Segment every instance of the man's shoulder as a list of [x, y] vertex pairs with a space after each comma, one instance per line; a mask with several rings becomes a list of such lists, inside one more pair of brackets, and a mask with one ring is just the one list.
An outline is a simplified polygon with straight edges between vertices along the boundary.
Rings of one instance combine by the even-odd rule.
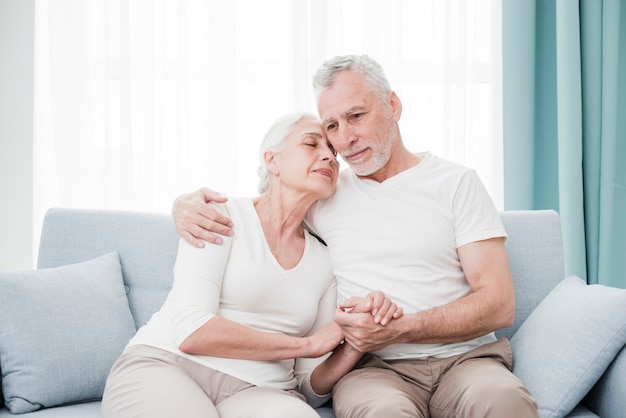
[[474, 171], [472, 168], [465, 165], [446, 158], [441, 157], [431, 153], [428, 153], [423, 157], [422, 162], [424, 163], [424, 167], [428, 167], [441, 169], [461, 173]]

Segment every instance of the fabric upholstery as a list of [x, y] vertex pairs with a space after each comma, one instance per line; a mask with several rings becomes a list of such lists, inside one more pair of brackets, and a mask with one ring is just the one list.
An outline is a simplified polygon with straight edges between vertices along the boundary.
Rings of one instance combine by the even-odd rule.
[[546, 209], [545, 211], [532, 211], [532, 216], [526, 211], [507, 211], [501, 212], [501, 218], [509, 237], [506, 242], [510, 266], [515, 288], [516, 300], [516, 312], [514, 324], [510, 327], [497, 331], [496, 336], [510, 338], [535, 308], [564, 276], [564, 260], [561, 228], [558, 213]]
[[7, 407], [13, 413], [24, 413], [47, 407], [76, 402], [98, 399], [102, 396], [107, 375], [112, 365], [136, 330], [123, 284], [118, 254], [113, 252], [88, 261], [56, 268], [21, 271], [0, 271], [0, 363], [2, 367], [2, 377], [3, 393]]
[[0, 418], [101, 418], [101, 410], [99, 401], [91, 402], [67, 405], [39, 410], [33, 412], [16, 415], [11, 414], [6, 408], [0, 410]]
[[537, 307], [521, 326], [511, 340], [513, 355], [513, 371], [525, 384], [537, 401], [540, 417], [564, 417], [576, 407], [602, 375], [626, 342], [626, 290], [597, 285], [588, 285], [575, 275], [562, 280]]
[[601, 416], [607, 418], [622, 418], [626, 411], [626, 394], [624, 390], [626, 383], [626, 346], [620, 352], [594, 387], [585, 400], [586, 404], [590, 405]]
[[[159, 308], [169, 289], [172, 279], [172, 271], [179, 239], [169, 214], [123, 211], [92, 210], [56, 208], [48, 211], [44, 220], [38, 264], [39, 268], [60, 266], [87, 260], [110, 251], [117, 251], [120, 255], [122, 270], [130, 301], [130, 307], [138, 327], [146, 322], [152, 313]], [[509, 211], [501, 212], [502, 220], [510, 238], [506, 243], [517, 295], [516, 318], [513, 326], [497, 332], [498, 336], [511, 336], [539, 303], [564, 276], [562, 242], [559, 215], [553, 211]], [[89, 403], [50, 408], [24, 414], [25, 418], [100, 418], [99, 400]], [[622, 398], [626, 387], [624, 362], [617, 360], [597, 385], [607, 378], [607, 384], [617, 386], [608, 392], [601, 387], [595, 398], [606, 400], [605, 410], [610, 408], [613, 393]], [[581, 403], [569, 414], [567, 418], [589, 418], [598, 417]], [[334, 418], [332, 407], [327, 405], [317, 410], [323, 417]], [[0, 408], [0, 418], [13, 417], [6, 408]], [[589, 403], [594, 409], [598, 403]], [[615, 411], [624, 411], [623, 407]]]
[[173, 276], [173, 267], [177, 251], [179, 237], [175, 229], [172, 218], [168, 214], [124, 211], [61, 209], [54, 208], [47, 212], [42, 231], [38, 262], [38, 268], [53, 267], [84, 261], [110, 251], [117, 251], [120, 255], [124, 282], [128, 289], [130, 308], [135, 320], [137, 328], [146, 323], [152, 314], [160, 308], [171, 287]]

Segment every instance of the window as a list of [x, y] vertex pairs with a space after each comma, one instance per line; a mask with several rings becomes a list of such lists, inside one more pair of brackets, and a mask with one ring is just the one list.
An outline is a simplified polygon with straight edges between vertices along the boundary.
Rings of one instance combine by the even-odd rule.
[[308, 0], [68, 0], [63, 2], [36, 0], [35, 117], [35, 225], [40, 225], [44, 211], [51, 206], [124, 209], [169, 212], [175, 196], [205, 185], [232, 195], [256, 195], [257, 150], [263, 135], [273, 120], [285, 113], [301, 109], [316, 111], [311, 85], [312, 74], [324, 60], [341, 53], [368, 54], [380, 62], [403, 103], [402, 133], [409, 150], [426, 150], [477, 169], [497, 205], [502, 208], [501, 161], [500, 5], [498, 0]]

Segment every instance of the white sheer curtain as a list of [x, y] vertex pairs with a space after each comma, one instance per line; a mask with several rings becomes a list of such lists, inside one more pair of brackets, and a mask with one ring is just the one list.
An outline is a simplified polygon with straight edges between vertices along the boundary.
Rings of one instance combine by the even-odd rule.
[[45, 210], [51, 206], [128, 209], [169, 212], [175, 196], [204, 185], [234, 195], [256, 194], [257, 148], [266, 129], [277, 116], [298, 109], [315, 110], [310, 77], [323, 61], [337, 54], [366, 53], [380, 61], [404, 105], [402, 124], [404, 142], [414, 151], [427, 150], [477, 169], [497, 204], [502, 207], [501, 161], [500, 0], [36, 0], [35, 105], [35, 236]]

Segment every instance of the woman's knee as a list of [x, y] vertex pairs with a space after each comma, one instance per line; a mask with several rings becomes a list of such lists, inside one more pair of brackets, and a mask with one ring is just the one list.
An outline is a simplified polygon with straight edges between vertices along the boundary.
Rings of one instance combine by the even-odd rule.
[[294, 393], [277, 389], [258, 387], [252, 387], [241, 391], [225, 399], [216, 406], [218, 410], [221, 418], [251, 417], [284, 418], [302, 417], [303, 418], [319, 418], [319, 414], [301, 397]]
[[102, 401], [102, 414], [104, 418], [124, 418], [130, 416], [152, 418], [177, 416], [183, 410], [188, 417], [217, 418], [217, 413], [213, 404], [207, 395], [189, 375], [177, 367], [164, 361], [147, 356], [129, 354], [123, 356], [117, 361], [108, 377]]

